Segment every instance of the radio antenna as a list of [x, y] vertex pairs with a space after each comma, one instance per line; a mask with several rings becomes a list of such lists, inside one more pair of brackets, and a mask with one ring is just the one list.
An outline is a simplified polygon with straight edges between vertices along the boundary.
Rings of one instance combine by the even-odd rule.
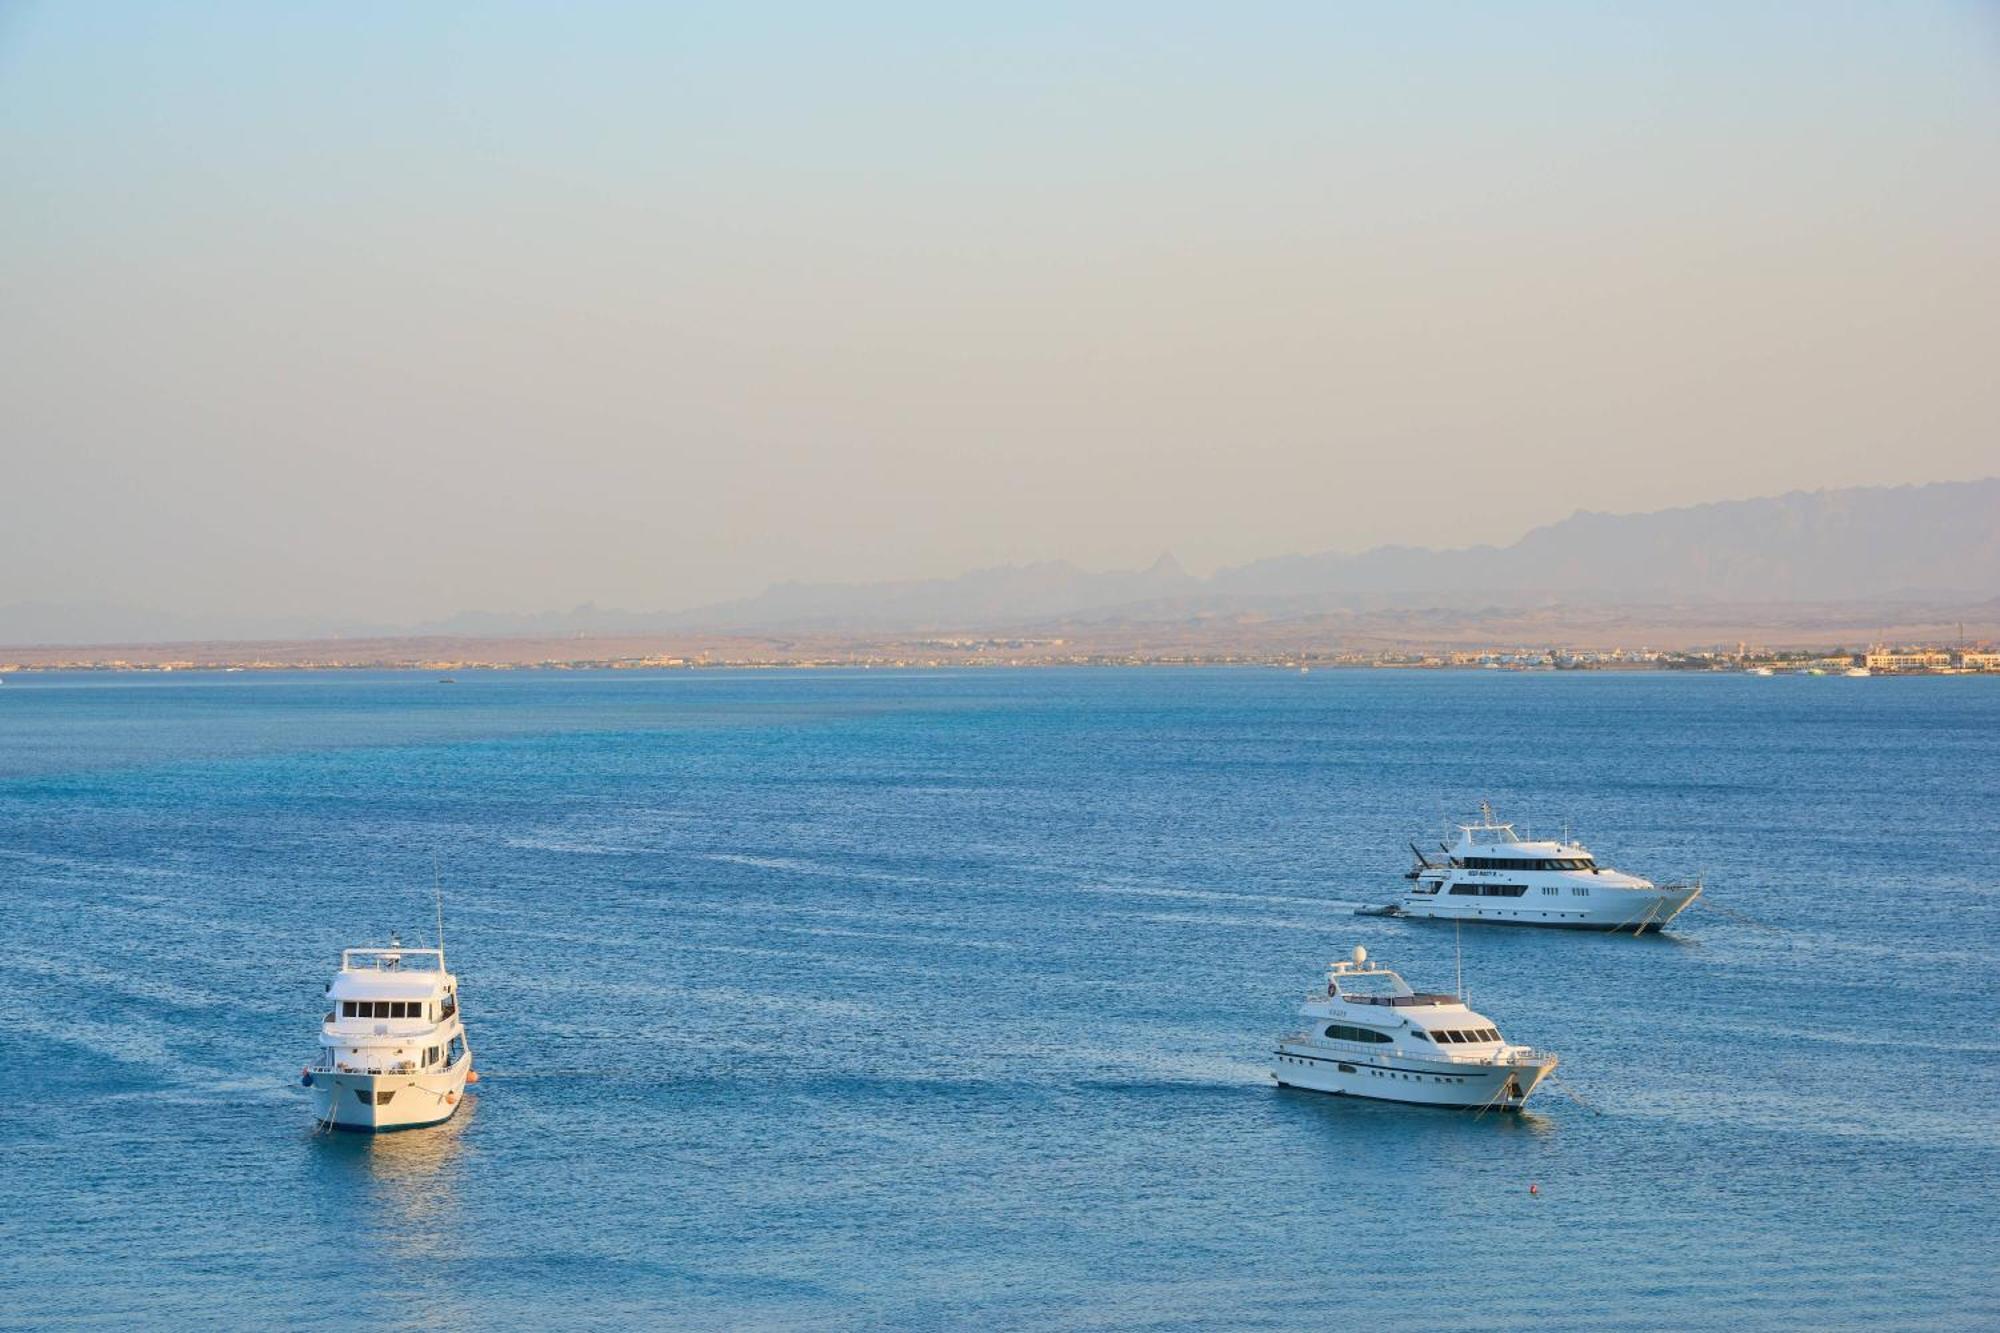
[[436, 925], [437, 943], [440, 954], [440, 968], [443, 964], [444, 934], [442, 908], [441, 875], [437, 853], [433, 852], [434, 873], [434, 900], [436, 915]]

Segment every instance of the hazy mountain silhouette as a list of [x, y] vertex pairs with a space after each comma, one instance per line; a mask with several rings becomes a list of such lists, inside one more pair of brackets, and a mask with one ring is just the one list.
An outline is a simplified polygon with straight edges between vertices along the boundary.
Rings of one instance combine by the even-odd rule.
[[782, 583], [755, 597], [670, 614], [581, 606], [536, 614], [467, 612], [417, 626], [339, 625], [303, 617], [238, 618], [226, 624], [132, 608], [24, 605], [0, 609], [0, 643], [88, 643], [410, 634], [497, 637], [722, 631], [877, 632], [998, 630], [1094, 621], [1168, 622], [1211, 617], [1272, 618], [1386, 610], [1439, 611], [1547, 607], [1847, 604], [1972, 605], [2000, 595], [2000, 478], [1916, 486], [1828, 490], [1623, 515], [1583, 512], [1531, 531], [1510, 545], [1441, 550], [1407, 546], [1269, 558], [1198, 579], [1167, 554], [1143, 571], [1091, 572], [1062, 561], [985, 569], [952, 578], [868, 583]]
[[712, 628], [880, 629], [917, 627], [1006, 625], [1066, 618], [1199, 595], [1206, 587], [1167, 553], [1144, 571], [1089, 572], [1063, 561], [984, 569], [953, 578], [861, 584], [784, 582], [756, 597], [699, 609], [669, 618], [674, 624]]
[[1649, 604], [1981, 600], [2000, 593], [2000, 478], [1968, 482], [1821, 491], [1625, 515], [1584, 512], [1529, 532], [1514, 544], [1443, 550], [1391, 545], [1356, 554], [1326, 553], [1265, 559], [1196, 579], [1167, 556], [1143, 572], [1089, 573], [1063, 562], [982, 570], [956, 578], [872, 584], [781, 584], [759, 596], [664, 618], [665, 625], [725, 629], [885, 629], [998, 627], [1098, 617], [1165, 618], [1207, 614], [1302, 614], [1343, 609], [1518, 606], [1555, 602]]

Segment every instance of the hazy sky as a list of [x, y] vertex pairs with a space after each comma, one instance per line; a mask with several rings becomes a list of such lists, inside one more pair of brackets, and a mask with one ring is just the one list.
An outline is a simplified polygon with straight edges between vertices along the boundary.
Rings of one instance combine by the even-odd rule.
[[997, 5], [0, 4], [0, 599], [408, 620], [465, 608], [682, 607], [788, 578], [874, 579], [1060, 557], [1093, 567], [1139, 566], [1169, 548], [1197, 571], [1283, 551], [1504, 540], [1577, 509], [1640, 509], [1810, 487], [1961, 478], [2000, 472], [2000, 11], [1988, 3]]

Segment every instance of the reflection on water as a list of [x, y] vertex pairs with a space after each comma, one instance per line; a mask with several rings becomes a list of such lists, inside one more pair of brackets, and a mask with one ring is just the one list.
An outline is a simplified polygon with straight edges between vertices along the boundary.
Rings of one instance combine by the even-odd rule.
[[432, 1249], [435, 1241], [454, 1231], [459, 1171], [465, 1156], [465, 1136], [477, 1112], [477, 1093], [468, 1092], [456, 1115], [439, 1126], [381, 1134], [363, 1134], [334, 1131], [314, 1131], [323, 1177], [321, 1184], [332, 1191], [361, 1193], [376, 1202], [384, 1222], [399, 1230], [407, 1230], [420, 1249]]

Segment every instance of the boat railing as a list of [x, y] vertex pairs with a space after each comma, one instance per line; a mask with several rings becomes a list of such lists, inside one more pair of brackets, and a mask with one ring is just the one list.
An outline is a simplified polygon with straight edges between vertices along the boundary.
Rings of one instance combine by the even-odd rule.
[[1442, 1004], [1463, 1003], [1459, 996], [1440, 993], [1414, 993], [1407, 995], [1374, 996], [1350, 994], [1343, 990], [1341, 997], [1349, 1002], [1394, 1007], [1427, 1007]]
[[417, 1062], [410, 1059], [377, 1062], [337, 1060], [322, 1057], [319, 1062], [308, 1067], [315, 1072], [378, 1075], [389, 1074], [412, 1074], [418, 1072]]
[[[354, 971], [396, 970], [413, 971], [444, 971], [443, 949], [408, 946], [382, 946], [344, 949], [341, 953], [341, 971]], [[408, 966], [413, 962], [421, 962], [423, 966]]]

